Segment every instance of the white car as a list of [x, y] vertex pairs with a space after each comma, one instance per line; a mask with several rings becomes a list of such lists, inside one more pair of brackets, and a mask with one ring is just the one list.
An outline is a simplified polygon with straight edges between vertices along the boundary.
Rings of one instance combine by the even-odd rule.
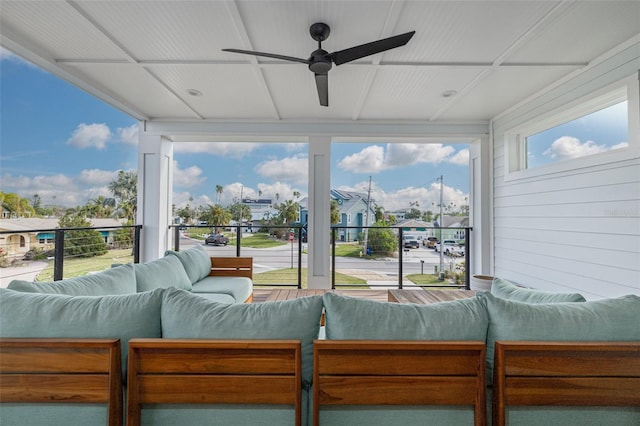
[[[465, 256], [465, 248], [463, 245], [459, 245], [455, 240], [444, 240], [442, 244], [442, 249], [445, 254], [451, 256]], [[441, 248], [441, 244], [438, 242], [435, 246], [435, 251], [440, 253]]]

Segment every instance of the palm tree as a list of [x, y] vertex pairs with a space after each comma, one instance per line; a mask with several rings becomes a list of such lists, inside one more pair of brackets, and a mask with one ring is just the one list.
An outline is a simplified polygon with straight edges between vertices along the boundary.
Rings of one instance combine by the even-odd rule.
[[291, 225], [291, 223], [297, 221], [299, 214], [299, 208], [300, 208], [298, 203], [291, 200], [285, 200], [278, 208], [280, 217], [287, 225]]
[[218, 204], [214, 205], [208, 205], [207, 209], [200, 215], [200, 220], [206, 221], [208, 225], [217, 226], [215, 227], [221, 226], [228, 225], [232, 218], [232, 214], [228, 209], [224, 209], [221, 205]]
[[223, 186], [221, 185], [216, 185], [216, 192], [217, 196], [216, 201], [217, 199], [217, 204], [220, 204], [221, 197], [223, 190]]
[[117, 179], [108, 184], [108, 188], [111, 192], [118, 203], [118, 213], [126, 218], [128, 223], [134, 224], [137, 210], [137, 173], [133, 171], [126, 172], [120, 169]]

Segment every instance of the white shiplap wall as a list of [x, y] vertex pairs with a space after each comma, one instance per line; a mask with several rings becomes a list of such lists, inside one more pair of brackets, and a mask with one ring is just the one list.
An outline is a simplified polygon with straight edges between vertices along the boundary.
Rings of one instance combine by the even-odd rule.
[[637, 93], [630, 94], [629, 107], [635, 117], [630, 136], [630, 148], [621, 151], [584, 160], [575, 160], [573, 165], [548, 168], [549, 173], [523, 174], [514, 180], [505, 170], [506, 157], [505, 134], [525, 123], [629, 76], [637, 77], [640, 66], [640, 42], [604, 60], [527, 103], [494, 120], [493, 196], [494, 274], [526, 286], [556, 292], [580, 292], [588, 299], [615, 297], [627, 294], [640, 294], [640, 146], [637, 123], [639, 106]]

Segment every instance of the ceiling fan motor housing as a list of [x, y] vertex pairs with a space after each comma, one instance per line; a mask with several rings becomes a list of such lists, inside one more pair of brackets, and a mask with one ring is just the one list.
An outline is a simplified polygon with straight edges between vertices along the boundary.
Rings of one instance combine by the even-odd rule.
[[330, 55], [326, 51], [322, 49], [318, 49], [311, 53], [309, 60], [309, 69], [313, 72], [319, 74], [323, 74], [329, 71], [332, 67], [332, 61]]

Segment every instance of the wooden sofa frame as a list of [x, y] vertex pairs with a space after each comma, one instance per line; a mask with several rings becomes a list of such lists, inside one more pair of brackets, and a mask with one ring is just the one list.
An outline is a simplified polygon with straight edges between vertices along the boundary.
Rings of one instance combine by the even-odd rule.
[[506, 406], [631, 406], [640, 407], [640, 342], [548, 342], [496, 341], [495, 346], [493, 405], [493, 424], [501, 426], [506, 424]]
[[295, 409], [295, 426], [301, 425], [301, 345], [299, 340], [216, 340], [194, 339], [131, 339], [129, 343], [127, 409], [127, 426], [139, 425], [141, 420], [141, 404], [262, 404], [293, 405]]
[[[0, 338], [0, 402], [8, 403], [106, 403], [108, 412], [106, 424], [110, 426], [121, 426], [123, 409], [121, 357], [120, 339], [57, 339], [35, 338]], [[27, 415], [24, 424], [28, 423]]]
[[[210, 257], [211, 265], [211, 269], [209, 276], [245, 277], [253, 280], [253, 257]], [[253, 299], [253, 294], [244, 302], [246, 303], [251, 303]]]
[[314, 340], [313, 425], [319, 426], [320, 406], [335, 405], [466, 405], [474, 407], [474, 422], [476, 426], [486, 425], [485, 343], [444, 341], [437, 342], [411, 341], [332, 340]]

